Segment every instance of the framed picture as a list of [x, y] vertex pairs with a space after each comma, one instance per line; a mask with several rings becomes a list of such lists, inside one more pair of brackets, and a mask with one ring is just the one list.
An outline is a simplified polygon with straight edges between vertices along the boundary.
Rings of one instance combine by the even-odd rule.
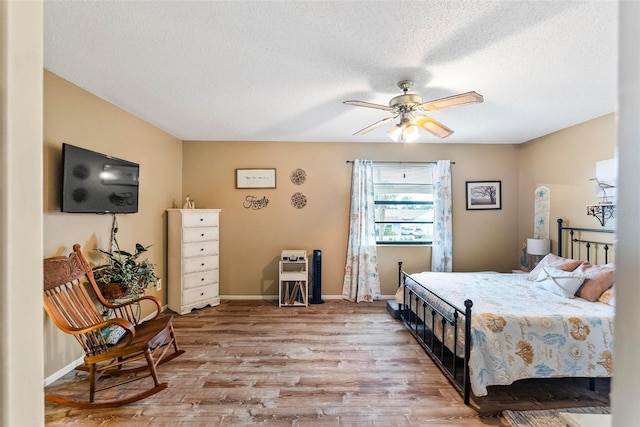
[[501, 181], [466, 181], [466, 210], [497, 210], [501, 209]]
[[270, 168], [268, 169], [236, 169], [236, 188], [239, 189], [262, 188], [276, 188], [276, 168]]

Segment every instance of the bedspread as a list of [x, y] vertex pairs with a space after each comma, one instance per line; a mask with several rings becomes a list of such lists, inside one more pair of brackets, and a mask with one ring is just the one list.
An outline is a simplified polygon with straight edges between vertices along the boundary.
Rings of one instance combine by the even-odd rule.
[[[526, 281], [526, 274], [482, 273], [450, 273], [427, 272], [410, 275], [411, 277], [437, 294], [462, 309], [467, 298], [473, 301], [471, 325], [471, 353], [469, 362], [471, 389], [476, 396], [487, 395], [487, 385], [508, 385], [519, 379], [562, 377], [611, 377], [612, 371], [614, 308], [603, 303], [586, 301], [580, 298], [568, 299], [538, 288], [534, 282]], [[428, 295], [425, 291], [409, 281], [405, 285], [420, 295]]]

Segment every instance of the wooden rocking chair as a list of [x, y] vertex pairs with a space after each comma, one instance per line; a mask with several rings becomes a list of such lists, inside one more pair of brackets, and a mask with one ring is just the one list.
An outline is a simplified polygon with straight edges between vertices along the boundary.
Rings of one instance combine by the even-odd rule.
[[[160, 300], [152, 296], [145, 296], [120, 304], [112, 304], [103, 297], [95, 281], [91, 267], [81, 253], [80, 245], [76, 244], [68, 257], [61, 256], [44, 259], [44, 308], [59, 329], [75, 336], [85, 352], [84, 363], [75, 369], [89, 372], [89, 400], [72, 400], [61, 396], [47, 395], [45, 400], [53, 403], [82, 408], [97, 407], [101, 408], [125, 405], [148, 397], [165, 389], [168, 383], [159, 383], [156, 367], [184, 353], [177, 345], [172, 324], [172, 316], [158, 316], [161, 310]], [[149, 377], [153, 377], [154, 387], [127, 397], [106, 399], [101, 401], [95, 399], [96, 393], [134, 381]], [[156, 313], [152, 319], [141, 323], [139, 318], [139, 302], [155, 304]], [[111, 318], [105, 319], [88, 293], [86, 283], [91, 286], [100, 304], [114, 314]], [[116, 328], [125, 333], [120, 340], [114, 343], [109, 338], [107, 332]]]

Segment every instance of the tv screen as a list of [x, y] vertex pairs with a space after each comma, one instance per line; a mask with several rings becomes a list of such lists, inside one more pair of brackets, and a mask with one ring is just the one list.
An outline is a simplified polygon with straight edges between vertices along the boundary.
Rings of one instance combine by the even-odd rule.
[[63, 166], [62, 203], [61, 208], [62, 212], [77, 213], [136, 213], [138, 209], [139, 164], [64, 143], [63, 148]]

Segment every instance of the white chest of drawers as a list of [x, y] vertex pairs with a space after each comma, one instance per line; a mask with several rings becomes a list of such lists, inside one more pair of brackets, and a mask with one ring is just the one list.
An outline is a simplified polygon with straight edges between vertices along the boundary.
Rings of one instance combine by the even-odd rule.
[[214, 306], [220, 304], [219, 291], [219, 209], [168, 209], [168, 279], [167, 288], [169, 309], [180, 314], [185, 314], [196, 308], [201, 308], [209, 305]]

